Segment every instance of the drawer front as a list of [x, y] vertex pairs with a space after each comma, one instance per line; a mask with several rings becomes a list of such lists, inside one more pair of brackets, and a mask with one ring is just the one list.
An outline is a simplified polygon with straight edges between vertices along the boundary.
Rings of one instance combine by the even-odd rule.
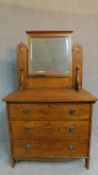
[[12, 137], [15, 139], [24, 139], [24, 138], [28, 139], [32, 139], [34, 137], [70, 137], [74, 138], [79, 137], [88, 138], [89, 134], [89, 125], [90, 125], [89, 121], [65, 121], [67, 122], [61, 121], [12, 121], [11, 124], [12, 133]]
[[37, 139], [35, 140], [30, 141], [26, 140], [22, 141], [17, 140], [13, 140], [13, 148], [14, 156], [19, 157], [41, 157], [39, 156], [45, 157], [50, 156], [54, 157], [54, 156], [71, 157], [84, 157], [88, 156], [88, 142], [85, 140], [81, 140], [75, 141], [60, 139]]
[[89, 104], [67, 104], [54, 104], [56, 103], [48, 104], [44, 104], [38, 103], [40, 104], [36, 104], [30, 103], [32, 104], [24, 103], [22, 104], [9, 104], [9, 115], [12, 120], [81, 120], [79, 119], [84, 120], [82, 119], [88, 120], [90, 117], [90, 113], [91, 105]]

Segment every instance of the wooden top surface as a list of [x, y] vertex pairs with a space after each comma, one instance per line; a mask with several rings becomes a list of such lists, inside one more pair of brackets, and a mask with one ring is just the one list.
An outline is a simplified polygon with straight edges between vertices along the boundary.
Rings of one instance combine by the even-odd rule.
[[82, 89], [80, 92], [77, 91], [73, 89], [29, 89], [27, 90], [19, 91], [15, 91], [13, 92], [9, 95], [4, 98], [3, 101], [10, 102], [95, 102], [97, 100], [96, 97], [95, 97], [87, 91]]

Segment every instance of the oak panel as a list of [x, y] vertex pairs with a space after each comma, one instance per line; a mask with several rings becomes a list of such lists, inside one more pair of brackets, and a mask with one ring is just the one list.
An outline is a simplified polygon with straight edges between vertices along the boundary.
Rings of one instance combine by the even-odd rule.
[[89, 138], [89, 134], [90, 124], [88, 121], [70, 121], [66, 122], [60, 121], [28, 121], [30, 122], [24, 121], [13, 121], [11, 122], [12, 138], [17, 139], [30, 139], [38, 137], [57, 137], [65, 137], [67, 138], [72, 137], [72, 140], [77, 138], [78, 137], [82, 137], [87, 139]]
[[[43, 103], [45, 104], [40, 103], [36, 104], [30, 103], [18, 103], [14, 104], [9, 104], [9, 108], [10, 118], [14, 120], [79, 120], [90, 119], [90, 113], [91, 105], [89, 104], [76, 104], [72, 103], [68, 104], [58, 103], [59, 104], [53, 103], [49, 104], [49, 103], [47, 104]], [[26, 111], [27, 109], [27, 113]]]
[[13, 139], [13, 144], [14, 156], [26, 156], [30, 157], [37, 156], [35, 157], [44, 156], [58, 156], [73, 157], [86, 157], [88, 154], [88, 141], [86, 140], [75, 140], [73, 141], [69, 139], [70, 140], [62, 139], [36, 139], [31, 141], [27, 140], [22, 141], [14, 140]]

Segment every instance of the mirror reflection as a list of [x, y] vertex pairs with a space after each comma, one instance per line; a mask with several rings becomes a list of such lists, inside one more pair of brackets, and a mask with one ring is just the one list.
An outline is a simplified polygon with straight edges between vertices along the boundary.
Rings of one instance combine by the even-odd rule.
[[69, 73], [70, 71], [70, 65], [71, 53], [71, 49], [70, 44], [69, 37], [59, 38], [53, 37], [55, 38], [44, 38], [40, 37], [42, 38], [32, 38], [31, 47], [31, 57], [30, 55], [31, 63], [31, 67], [32, 71], [37, 71], [41, 72], [46, 71], [52, 71]]

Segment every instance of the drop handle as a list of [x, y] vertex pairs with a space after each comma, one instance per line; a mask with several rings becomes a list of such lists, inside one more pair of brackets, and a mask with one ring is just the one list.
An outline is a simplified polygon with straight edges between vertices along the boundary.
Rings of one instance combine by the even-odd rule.
[[28, 126], [24, 127], [25, 134], [26, 133], [28, 133], [31, 129], [31, 127]]
[[76, 110], [74, 109], [69, 109], [69, 111], [68, 111], [70, 115], [74, 115], [76, 112]]
[[29, 145], [29, 144], [25, 146], [24, 149], [30, 151], [32, 150], [32, 145]]
[[68, 147], [70, 151], [74, 150], [75, 149], [75, 145], [69, 145], [69, 147]]
[[77, 129], [73, 126], [72, 126], [68, 128], [68, 130], [70, 133], [74, 133], [76, 130]]
[[26, 107], [23, 109], [23, 113], [28, 114], [30, 111], [28, 107]]

